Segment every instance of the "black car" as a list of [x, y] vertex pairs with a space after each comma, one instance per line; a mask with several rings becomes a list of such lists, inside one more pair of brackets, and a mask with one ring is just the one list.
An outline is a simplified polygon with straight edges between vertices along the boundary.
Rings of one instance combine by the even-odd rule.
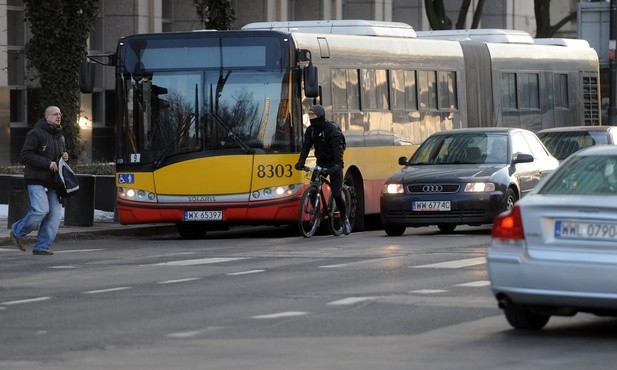
[[380, 202], [382, 223], [387, 234], [391, 236], [403, 235], [406, 227], [437, 225], [442, 232], [451, 232], [460, 224], [474, 225], [491, 224], [498, 214], [511, 208], [516, 201], [528, 192], [546, 175], [558, 167], [559, 163], [549, 152], [533, 132], [517, 128], [470, 128], [443, 131], [432, 135], [425, 140], [409, 160], [405, 157], [399, 158], [399, 163], [405, 167], [391, 175], [386, 181], [382, 189]]
[[604, 145], [608, 144], [613, 145], [617, 144], [617, 127], [611, 126], [567, 126], [563, 127], [545, 129], [538, 132], [537, 135], [543, 142], [547, 149], [560, 161], [566, 158], [575, 152], [586, 147], [597, 145]]

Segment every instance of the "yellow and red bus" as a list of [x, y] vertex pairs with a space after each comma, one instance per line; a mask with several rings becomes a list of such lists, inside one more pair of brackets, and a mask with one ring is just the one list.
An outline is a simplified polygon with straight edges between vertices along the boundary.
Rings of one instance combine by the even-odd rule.
[[[534, 42], [508, 41], [508, 33], [497, 32], [501, 40], [445, 40], [418, 36], [410, 26], [400, 23], [349, 20], [261, 23], [246, 25], [242, 30], [141, 34], [123, 37], [108, 62], [115, 66], [117, 126], [116, 130], [117, 214], [121, 224], [156, 223], [175, 223], [182, 237], [200, 237], [208, 230], [243, 224], [297, 224], [299, 198], [308, 181], [303, 173], [294, 170], [310, 105], [318, 103], [327, 108], [327, 118], [338, 123], [346, 136], [345, 181], [352, 190], [352, 223], [356, 231], [364, 228], [365, 216], [379, 214], [379, 194], [386, 177], [399, 168], [396, 158], [410, 155], [427, 136], [439, 130], [472, 126], [513, 126], [537, 129], [562, 125], [599, 124], [598, 59], [593, 49], [579, 45], [552, 45]], [[91, 81], [89, 62], [84, 65], [82, 81]], [[86, 82], [81, 91], [92, 91]]]

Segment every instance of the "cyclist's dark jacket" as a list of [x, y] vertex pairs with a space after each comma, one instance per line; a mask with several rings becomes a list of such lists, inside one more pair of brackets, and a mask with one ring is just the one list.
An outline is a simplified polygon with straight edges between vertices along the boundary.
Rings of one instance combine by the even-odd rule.
[[318, 166], [324, 167], [328, 168], [338, 164], [343, 169], [343, 153], [345, 149], [345, 138], [339, 127], [333, 122], [325, 120], [324, 115], [315, 119], [311, 120], [311, 124], [305, 131], [302, 145], [300, 151], [300, 155], [299, 162], [304, 163], [312, 147], [314, 147]]
[[27, 134], [20, 155], [20, 162], [25, 165], [24, 174], [24, 180], [27, 185], [41, 185], [53, 189], [54, 187], [54, 173], [50, 169], [50, 165], [52, 161], [57, 161], [65, 150], [64, 139], [61, 127], [57, 127], [49, 123], [43, 118], [36, 123], [33, 128]]

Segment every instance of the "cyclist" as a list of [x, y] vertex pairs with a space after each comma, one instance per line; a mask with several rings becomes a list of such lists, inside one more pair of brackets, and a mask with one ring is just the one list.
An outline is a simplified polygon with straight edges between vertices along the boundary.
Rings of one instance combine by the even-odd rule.
[[310, 150], [313, 147], [318, 166], [327, 168], [333, 194], [338, 209], [342, 218], [342, 230], [345, 235], [349, 235], [351, 231], [350, 223], [346, 216], [346, 206], [341, 191], [343, 180], [343, 154], [346, 147], [345, 138], [339, 127], [333, 122], [326, 120], [324, 107], [320, 105], [315, 105], [310, 108], [308, 113], [310, 122], [310, 126], [305, 130], [302, 146], [301, 146], [299, 159], [295, 166], [295, 170], [302, 170]]

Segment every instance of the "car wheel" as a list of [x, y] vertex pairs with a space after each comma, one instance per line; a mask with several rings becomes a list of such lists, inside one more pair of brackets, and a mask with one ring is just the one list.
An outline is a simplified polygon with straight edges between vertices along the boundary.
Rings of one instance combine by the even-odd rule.
[[505, 207], [504, 211], [509, 211], [513, 208], [515, 203], [518, 199], [517, 196], [514, 191], [510, 188], [509, 187], [506, 193], [506, 200]]
[[406, 227], [405, 226], [395, 225], [384, 225], [384, 229], [387, 235], [390, 236], [399, 236], [403, 235], [406, 229]]
[[441, 224], [437, 225], [439, 229], [442, 233], [451, 233], [455, 230], [456, 226], [455, 224]]
[[504, 313], [509, 324], [516, 329], [537, 330], [542, 329], [546, 325], [550, 318], [550, 315], [539, 314], [531, 312], [518, 305], [509, 304], [504, 309]]

